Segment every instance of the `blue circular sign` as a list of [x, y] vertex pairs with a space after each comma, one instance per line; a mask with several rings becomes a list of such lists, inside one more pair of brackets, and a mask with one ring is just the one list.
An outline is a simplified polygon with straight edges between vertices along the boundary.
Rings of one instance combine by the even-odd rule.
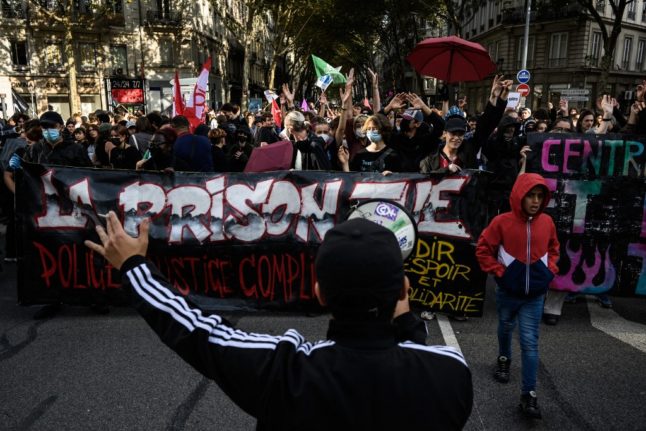
[[521, 70], [517, 73], [517, 80], [518, 82], [523, 84], [529, 82], [531, 76], [529, 71], [525, 69]]

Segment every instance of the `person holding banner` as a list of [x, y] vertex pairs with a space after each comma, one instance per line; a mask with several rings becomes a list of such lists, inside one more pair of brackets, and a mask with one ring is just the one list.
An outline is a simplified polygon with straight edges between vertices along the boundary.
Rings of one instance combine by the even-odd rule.
[[536, 385], [539, 359], [538, 348], [539, 331], [545, 296], [551, 281], [558, 272], [557, 264], [560, 254], [555, 225], [551, 217], [543, 212], [550, 200], [550, 193], [544, 178], [537, 174], [526, 173], [519, 175], [511, 191], [510, 202], [512, 210], [495, 217], [479, 238], [476, 249], [476, 256], [482, 270], [494, 276], [497, 284], [496, 293], [496, 304], [498, 316], [498, 355], [494, 378], [501, 383], [508, 383], [510, 379], [511, 347], [513, 331], [518, 321], [522, 366], [521, 410], [527, 417], [539, 419], [541, 415], [537, 400]]
[[313, 289], [318, 301], [332, 312], [326, 340], [311, 344], [293, 328], [280, 335], [257, 334], [235, 329], [220, 315], [206, 315], [178, 291], [145, 257], [148, 245], [149, 219], [140, 224], [138, 238], [132, 238], [124, 230], [115, 213], [110, 211], [107, 218], [107, 230], [100, 226], [96, 230], [101, 243], [84, 242], [90, 249], [103, 256], [121, 272], [124, 288], [131, 290], [134, 306], [162, 341], [198, 371], [215, 382], [243, 410], [257, 419], [257, 429], [295, 430], [368, 429], [421, 429], [458, 430], [463, 428], [471, 413], [473, 398], [471, 373], [461, 353], [450, 346], [425, 346], [426, 326], [410, 312], [408, 295], [410, 284], [404, 273], [402, 253], [395, 235], [388, 229], [366, 219], [358, 218], [341, 223], [327, 231], [315, 260], [316, 283]]

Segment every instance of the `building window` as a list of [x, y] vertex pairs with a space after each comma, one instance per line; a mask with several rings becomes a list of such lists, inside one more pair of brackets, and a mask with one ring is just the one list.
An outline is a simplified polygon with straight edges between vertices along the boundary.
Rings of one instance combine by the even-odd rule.
[[639, 39], [638, 44], [636, 60], [636, 70], [639, 71], [643, 71], [644, 69], [644, 64], [646, 45], [646, 39]]
[[57, 68], [62, 67], [62, 62], [63, 52], [61, 43], [51, 42], [47, 44], [45, 51], [45, 63], [48, 68]]
[[160, 65], [165, 66], [174, 66], [173, 44], [172, 40], [167, 39], [163, 39], [159, 41], [160, 55]]
[[598, 66], [601, 53], [602, 37], [601, 32], [593, 32], [592, 36], [590, 56], [590, 66]]
[[[534, 62], [535, 38], [533, 35], [528, 38], [527, 63], [527, 67], [533, 67]], [[522, 59], [523, 53], [524, 37], [518, 37], [517, 64], [518, 69], [522, 68]]]
[[96, 67], [95, 44], [91, 43], [78, 43], [78, 49], [79, 67], [81, 71], [94, 71]]
[[605, 12], [605, 0], [597, 0], [596, 3], [596, 10], [602, 14]]
[[635, 20], [635, 4], [637, 1], [638, 0], [633, 0], [629, 2], [628, 2], [626, 10], [627, 10], [627, 18], [631, 20]]
[[112, 68], [112, 75], [128, 75], [127, 58], [127, 47], [124, 45], [110, 45], [110, 56]]
[[632, 37], [625, 37], [624, 42], [621, 67], [624, 70], [630, 70], [630, 60], [632, 48], [632, 41], [633, 41]]
[[562, 67], [566, 65], [567, 55], [568, 33], [555, 33], [551, 35], [550, 44], [549, 67]]
[[110, 12], [116, 14], [122, 14], [123, 12], [123, 7], [122, 0], [106, 0], [106, 6], [109, 11]]
[[12, 66], [23, 67], [28, 66], [28, 58], [27, 41], [17, 41], [15, 40], [10, 42]]

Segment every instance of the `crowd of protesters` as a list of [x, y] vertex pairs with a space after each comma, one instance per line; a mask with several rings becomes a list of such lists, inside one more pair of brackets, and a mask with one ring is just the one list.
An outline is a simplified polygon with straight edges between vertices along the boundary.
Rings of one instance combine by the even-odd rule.
[[[506, 100], [513, 82], [500, 76], [494, 77], [489, 98], [483, 113], [469, 112], [466, 98], [459, 99], [453, 107], [446, 101], [441, 107], [429, 106], [415, 93], [395, 93], [383, 107], [380, 102], [378, 76], [371, 70], [373, 103], [352, 103], [364, 97], [354, 93], [354, 71], [351, 70], [335, 104], [328, 103], [332, 96], [324, 94], [306, 110], [295, 102], [295, 94], [284, 84], [279, 98], [282, 124], [278, 124], [269, 109], [255, 113], [243, 112], [234, 103], [226, 103], [217, 111], [208, 111], [204, 123], [193, 129], [185, 116], [170, 118], [157, 112], [117, 113], [97, 111], [86, 116], [76, 113], [66, 121], [55, 111], [46, 111], [38, 118], [31, 119], [25, 114], [16, 114], [0, 129], [3, 212], [10, 225], [13, 217], [13, 171], [21, 161], [112, 169], [129, 169], [162, 171], [243, 172], [254, 149], [282, 141], [291, 141], [294, 147], [291, 169], [304, 170], [379, 172], [385, 175], [395, 172], [456, 173], [464, 169], [483, 169], [493, 173], [488, 190], [488, 219], [509, 209], [509, 195], [516, 176], [523, 171], [529, 149], [525, 140], [530, 133], [645, 133], [646, 117], [644, 96], [646, 81], [636, 86], [636, 100], [624, 111], [610, 95], [601, 96], [594, 106], [586, 109], [569, 108], [567, 100], [561, 99], [558, 108], [550, 104], [532, 113], [528, 108], [508, 109]], [[10, 232], [5, 253], [5, 261], [15, 261], [14, 238]]]
[[[351, 70], [335, 104], [330, 103], [331, 96], [323, 92], [316, 103], [305, 108], [295, 103], [295, 94], [284, 84], [279, 99], [280, 113], [265, 111], [243, 113], [236, 104], [226, 103], [216, 111], [208, 111], [204, 122], [195, 128], [185, 116], [168, 117], [158, 112], [129, 114], [98, 111], [85, 116], [77, 113], [66, 121], [55, 111], [46, 111], [38, 118], [30, 119], [26, 114], [15, 114], [0, 130], [0, 159], [3, 176], [2, 193], [2, 208], [7, 227], [4, 262], [17, 261], [14, 213], [14, 173], [25, 162], [84, 167], [172, 172], [243, 172], [255, 149], [282, 142], [291, 144], [292, 161], [288, 169], [349, 172], [374, 172], [386, 175], [401, 172], [456, 174], [463, 170], [476, 169], [489, 171], [486, 212], [487, 219], [511, 210], [510, 195], [518, 177], [523, 173], [530, 148], [526, 137], [534, 133], [613, 133], [646, 134], [646, 80], [636, 86], [636, 99], [622, 109], [616, 99], [606, 94], [598, 98], [593, 106], [579, 110], [561, 98], [558, 108], [550, 104], [533, 112], [525, 107], [509, 108], [507, 101], [513, 82], [500, 76], [494, 76], [484, 111], [480, 113], [470, 112], [465, 98], [458, 99], [455, 105], [428, 106], [416, 93], [404, 92], [393, 94], [382, 107], [377, 74], [371, 71], [373, 103], [353, 103], [364, 95], [354, 94], [354, 71]], [[546, 324], [557, 324], [566, 293], [549, 291], [543, 315]], [[508, 382], [509, 353], [505, 351], [498, 359], [496, 380]], [[602, 306], [611, 307], [610, 299], [601, 294], [598, 298]], [[540, 415], [534, 400], [528, 399], [534, 415]], [[522, 204], [524, 196], [515, 199]]]

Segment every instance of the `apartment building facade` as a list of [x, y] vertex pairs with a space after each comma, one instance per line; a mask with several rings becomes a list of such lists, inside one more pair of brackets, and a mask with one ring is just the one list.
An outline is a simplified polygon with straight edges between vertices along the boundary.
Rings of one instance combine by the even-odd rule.
[[[181, 78], [195, 78], [208, 57], [212, 57], [207, 104], [216, 107], [229, 100], [240, 101], [244, 50], [236, 30], [242, 27], [247, 12], [243, 0], [0, 0], [0, 80], [7, 82], [16, 96], [29, 104], [29, 113], [39, 114], [48, 109], [60, 112], [65, 119], [72, 114], [74, 92], [78, 92], [77, 109], [84, 114], [100, 109], [114, 109], [119, 103], [130, 109], [169, 111], [172, 104], [172, 81], [177, 70]], [[252, 45], [249, 92], [251, 96], [262, 97], [271, 53], [265, 39], [270, 23], [265, 22]], [[112, 97], [114, 87], [132, 86], [141, 89], [145, 100], [135, 97], [122, 103]], [[63, 20], [54, 19], [53, 14]]]
[[[527, 68], [531, 73], [531, 92], [524, 104], [533, 109], [546, 106], [549, 100], [557, 106], [562, 95], [573, 89], [587, 90], [579, 93], [588, 95], [574, 98], [569, 105], [579, 107], [594, 107], [594, 100], [604, 89], [599, 88], [598, 84], [601, 73], [600, 60], [603, 54], [603, 40], [598, 24], [575, 0], [556, 8], [538, 4], [532, 12], [528, 45]], [[463, 36], [467, 39], [480, 43], [489, 50], [491, 57], [498, 67], [498, 71], [513, 79], [522, 67], [522, 59], [525, 16], [524, 2], [518, 0], [490, 1], [484, 7], [476, 11], [475, 15], [463, 29]], [[626, 104], [634, 97], [633, 91], [636, 83], [643, 79], [646, 68], [646, 0], [633, 0], [626, 9], [609, 76], [606, 90]], [[464, 83], [460, 91], [468, 96], [470, 112], [482, 112], [490, 90], [490, 82]], [[596, 0], [596, 9], [607, 21], [609, 26], [614, 17], [610, 5], [604, 0]]]

